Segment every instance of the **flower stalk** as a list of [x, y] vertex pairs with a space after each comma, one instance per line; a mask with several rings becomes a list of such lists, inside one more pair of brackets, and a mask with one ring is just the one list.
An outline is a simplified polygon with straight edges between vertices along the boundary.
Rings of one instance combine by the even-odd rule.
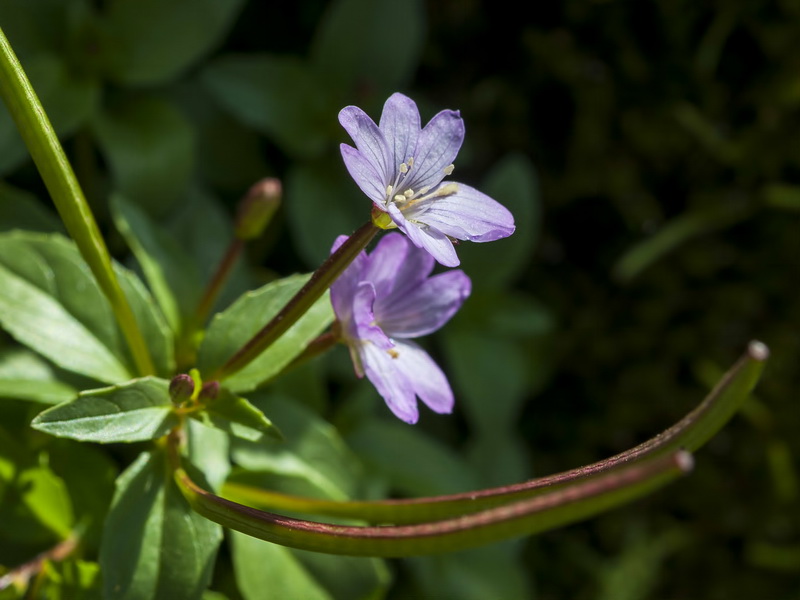
[[110, 304], [116, 319], [131, 351], [137, 372], [143, 376], [155, 374], [155, 370], [148, 348], [131, 308], [113, 270], [111, 257], [78, 181], [49, 120], [21, 65], [1, 28], [0, 31], [0, 93], [34, 161], [66, 228], [90, 268], [100, 287]]
[[693, 466], [691, 454], [681, 451], [632, 465], [537, 496], [457, 517], [408, 525], [344, 526], [292, 518], [251, 508], [220, 497], [198, 486], [180, 465], [177, 436], [172, 435], [168, 449], [176, 483], [192, 509], [209, 519], [227, 527], [267, 541], [295, 548], [341, 555], [387, 557], [411, 556], [460, 550], [523, 535], [535, 534], [584, 519], [641, 497], [689, 472]]
[[375, 236], [379, 230], [371, 221], [360, 227], [333, 253], [322, 264], [312, 275], [308, 281], [275, 317], [258, 332], [217, 371], [206, 378], [210, 380], [223, 380], [242, 369], [263, 352], [304, 315]]
[[284, 510], [309, 514], [361, 519], [370, 522], [415, 523], [448, 518], [484, 510], [546, 493], [640, 462], [671, 454], [683, 449], [694, 452], [723, 427], [743, 404], [758, 381], [769, 353], [767, 347], [760, 342], [752, 341], [747, 350], [699, 405], [673, 426], [636, 447], [595, 463], [548, 476], [512, 485], [434, 497], [375, 501], [354, 501], [342, 502], [293, 496], [229, 481], [223, 487], [223, 494], [229, 498], [268, 510]]

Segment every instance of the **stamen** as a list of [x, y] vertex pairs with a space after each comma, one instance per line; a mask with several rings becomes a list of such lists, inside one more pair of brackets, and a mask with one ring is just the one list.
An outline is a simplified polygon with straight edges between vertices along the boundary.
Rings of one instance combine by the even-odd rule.
[[403, 193], [405, 197], [409, 199], [413, 197], [415, 194], [413, 190], [409, 189]]
[[398, 194], [394, 196], [393, 200], [396, 202], [402, 202], [406, 200], [407, 200], [406, 196], [402, 194]]
[[386, 189], [385, 194], [388, 198], [389, 197], [391, 196], [393, 191], [393, 187], [392, 185], [388, 185]]
[[458, 183], [449, 183], [443, 186], [442, 186], [435, 191], [430, 197], [437, 197], [448, 196], [457, 193], [458, 189]]
[[399, 169], [402, 174], [406, 174], [408, 172], [409, 168], [408, 164], [406, 163], [402, 163], [399, 167]]
[[448, 176], [452, 174], [454, 170], [454, 164], [451, 164], [444, 168], [444, 172], [446, 176]]
[[388, 349], [387, 352], [391, 357], [391, 358], [395, 359], [399, 358], [399, 354], [396, 349], [391, 348], [393, 349]]

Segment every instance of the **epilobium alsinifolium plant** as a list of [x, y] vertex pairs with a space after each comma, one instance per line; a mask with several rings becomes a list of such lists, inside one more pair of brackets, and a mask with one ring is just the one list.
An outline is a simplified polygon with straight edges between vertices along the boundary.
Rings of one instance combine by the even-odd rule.
[[[256, 571], [305, 598], [313, 586], [297, 566], [299, 560], [338, 590], [335, 574], [356, 567], [344, 558], [315, 559], [286, 553], [290, 547], [334, 555], [389, 557], [448, 552], [552, 529], [624, 504], [666, 484], [691, 469], [691, 455], [728, 420], [758, 380], [768, 350], [756, 341], [695, 411], [657, 437], [617, 456], [563, 473], [507, 486], [425, 498], [357, 500], [358, 488], [333, 483], [347, 480], [335, 456], [346, 451], [330, 427], [298, 405], [286, 402], [270, 383], [340, 341], [348, 347], [358, 376], [366, 375], [397, 417], [411, 424], [419, 418], [417, 398], [438, 414], [452, 411], [455, 398], [444, 372], [413, 339], [440, 329], [468, 299], [473, 284], [465, 272], [449, 270], [432, 275], [435, 261], [448, 268], [460, 264], [452, 241], [488, 242], [512, 235], [515, 227], [512, 214], [492, 198], [464, 184], [446, 181], [465, 134], [458, 112], [443, 110], [422, 129], [416, 103], [399, 93], [388, 98], [378, 126], [356, 106], [343, 109], [339, 119], [357, 147], [341, 146], [346, 168], [374, 205], [364, 209], [365, 225], [333, 241], [333, 251], [313, 274], [282, 277], [244, 295], [208, 320], [245, 241], [257, 238], [275, 211], [282, 189], [271, 179], [254, 186], [242, 201], [231, 246], [202, 291], [180, 257], [180, 249], [133, 204], [118, 196], [110, 205], [115, 223], [135, 255], [148, 286], [136, 274], [113, 261], [56, 136], [7, 40], [0, 34], [0, 92], [27, 145], [70, 237], [18, 231], [0, 234], [0, 322], [7, 333], [31, 351], [26, 364], [53, 365], [60, 376], [38, 382], [20, 365], [16, 382], [18, 399], [55, 404], [32, 419], [33, 429], [64, 439], [113, 445], [124, 470], [117, 478], [110, 507], [93, 501], [100, 479], [79, 480], [74, 504], [57, 502], [62, 490], [45, 460], [18, 474], [0, 461], [0, 495], [13, 488], [3, 499], [33, 506], [59, 539], [34, 560], [0, 577], [0, 587], [22, 589], [58, 580], [67, 594], [101, 589], [104, 598], [200, 598], [210, 585], [224, 526], [229, 529], [235, 573], [245, 583]], [[365, 597], [385, 583], [386, 569], [376, 560], [358, 564], [364, 585], [344, 597]], [[289, 477], [313, 470], [316, 489], [278, 485], [269, 474]], [[60, 446], [88, 465], [98, 461], [74, 444]], [[386, 233], [370, 252], [365, 249], [382, 230], [394, 228], [406, 234]], [[109, 482], [115, 471], [97, 467]]]

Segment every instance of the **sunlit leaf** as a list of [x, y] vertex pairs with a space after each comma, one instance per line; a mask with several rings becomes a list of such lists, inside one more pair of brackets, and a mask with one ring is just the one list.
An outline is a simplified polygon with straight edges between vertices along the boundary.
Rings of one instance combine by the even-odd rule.
[[100, 551], [100, 563], [103, 574], [104, 597], [109, 599], [142, 600], [177, 598], [191, 600], [200, 598], [211, 577], [218, 546], [222, 538], [221, 528], [192, 511], [175, 485], [163, 453], [143, 453], [118, 479], [111, 510], [106, 520], [103, 540]]
[[[297, 275], [268, 284], [244, 295], [230, 307], [212, 320], [199, 351], [198, 368], [205, 374], [219, 368], [240, 348], [252, 338], [288, 301], [308, 279], [308, 275]], [[314, 305], [309, 311], [269, 348], [247, 366], [224, 381], [224, 386], [235, 392], [243, 392], [254, 389], [258, 384], [275, 376], [333, 321], [333, 313], [326, 293]]]
[[167, 380], [147, 377], [111, 387], [81, 392], [75, 400], [51, 408], [38, 415], [31, 424], [34, 428], [61, 437], [104, 443], [142, 441], [165, 436], [179, 421], [170, 400]]

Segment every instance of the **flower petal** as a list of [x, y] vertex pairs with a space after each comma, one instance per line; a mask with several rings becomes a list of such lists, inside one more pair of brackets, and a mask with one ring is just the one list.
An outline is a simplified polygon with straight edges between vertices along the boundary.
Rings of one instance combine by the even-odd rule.
[[[362, 279], [362, 273], [367, 263], [367, 254], [363, 250], [337, 279], [332, 284], [330, 290], [330, 296], [334, 313], [346, 330], [352, 320], [352, 308], [353, 298]], [[331, 253], [335, 252], [349, 236], [341, 235], [334, 242]]]
[[389, 204], [387, 208], [390, 216], [399, 229], [405, 233], [414, 245], [427, 251], [442, 265], [450, 267], [457, 267], [460, 263], [452, 243], [448, 237], [439, 231], [424, 224], [420, 224], [406, 220], [399, 209], [393, 204]]
[[413, 153], [414, 165], [403, 185], [404, 189], [412, 189], [416, 191], [427, 186], [431, 188], [439, 184], [445, 176], [445, 169], [454, 162], [463, 141], [465, 133], [464, 123], [458, 111], [444, 110], [435, 115], [431, 120], [422, 130]]
[[393, 182], [396, 166], [391, 164], [392, 154], [382, 132], [370, 117], [360, 108], [353, 106], [347, 106], [339, 112], [339, 121], [355, 143], [357, 148], [379, 176], [381, 181], [381, 187], [385, 190], [386, 186]]
[[455, 270], [436, 275], [402, 294], [396, 294], [389, 298], [377, 296], [373, 307], [374, 317], [385, 334], [390, 338], [411, 338], [426, 335], [439, 329], [456, 313], [471, 292], [471, 281], [463, 271]]
[[432, 270], [435, 262], [428, 252], [417, 248], [409, 241], [407, 237], [399, 233], [389, 233], [382, 238], [369, 256], [368, 262], [362, 274], [363, 279], [372, 282], [376, 289], [376, 297], [385, 301], [395, 295], [403, 295], [423, 282], [428, 276]]
[[510, 236], [515, 230], [514, 217], [504, 206], [481, 192], [469, 186], [458, 183], [458, 191], [454, 194], [434, 199], [420, 216], [421, 221], [442, 233], [457, 239], [479, 242], [492, 241]]
[[376, 296], [374, 285], [367, 281], [361, 281], [352, 299], [352, 326], [351, 331], [346, 332], [351, 341], [360, 343], [368, 342], [385, 351], [393, 348], [395, 344], [392, 340], [388, 338], [380, 326], [376, 324], [373, 309]]
[[383, 134], [389, 149], [391, 158], [390, 167], [396, 170], [414, 154], [421, 128], [419, 112], [415, 101], [402, 94], [396, 93], [389, 97], [384, 105], [379, 124], [379, 128]]
[[359, 187], [372, 201], [383, 209], [386, 193], [386, 186], [382, 185], [383, 177], [377, 172], [375, 167], [372, 162], [365, 157], [360, 151], [346, 144], [341, 144], [340, 147], [343, 160], [347, 169], [351, 176]]
[[385, 401], [387, 405], [397, 417], [411, 424], [416, 423], [418, 419], [418, 410], [414, 387], [404, 371], [397, 368], [397, 360], [385, 351], [372, 344], [366, 344], [361, 347], [360, 354], [361, 362], [367, 377]]
[[438, 413], [452, 413], [454, 402], [454, 397], [448, 381], [441, 369], [427, 353], [417, 345], [411, 342], [404, 341], [397, 343], [395, 350], [397, 357], [394, 361], [396, 370], [404, 376], [406, 380], [410, 382], [416, 394], [429, 408]]

